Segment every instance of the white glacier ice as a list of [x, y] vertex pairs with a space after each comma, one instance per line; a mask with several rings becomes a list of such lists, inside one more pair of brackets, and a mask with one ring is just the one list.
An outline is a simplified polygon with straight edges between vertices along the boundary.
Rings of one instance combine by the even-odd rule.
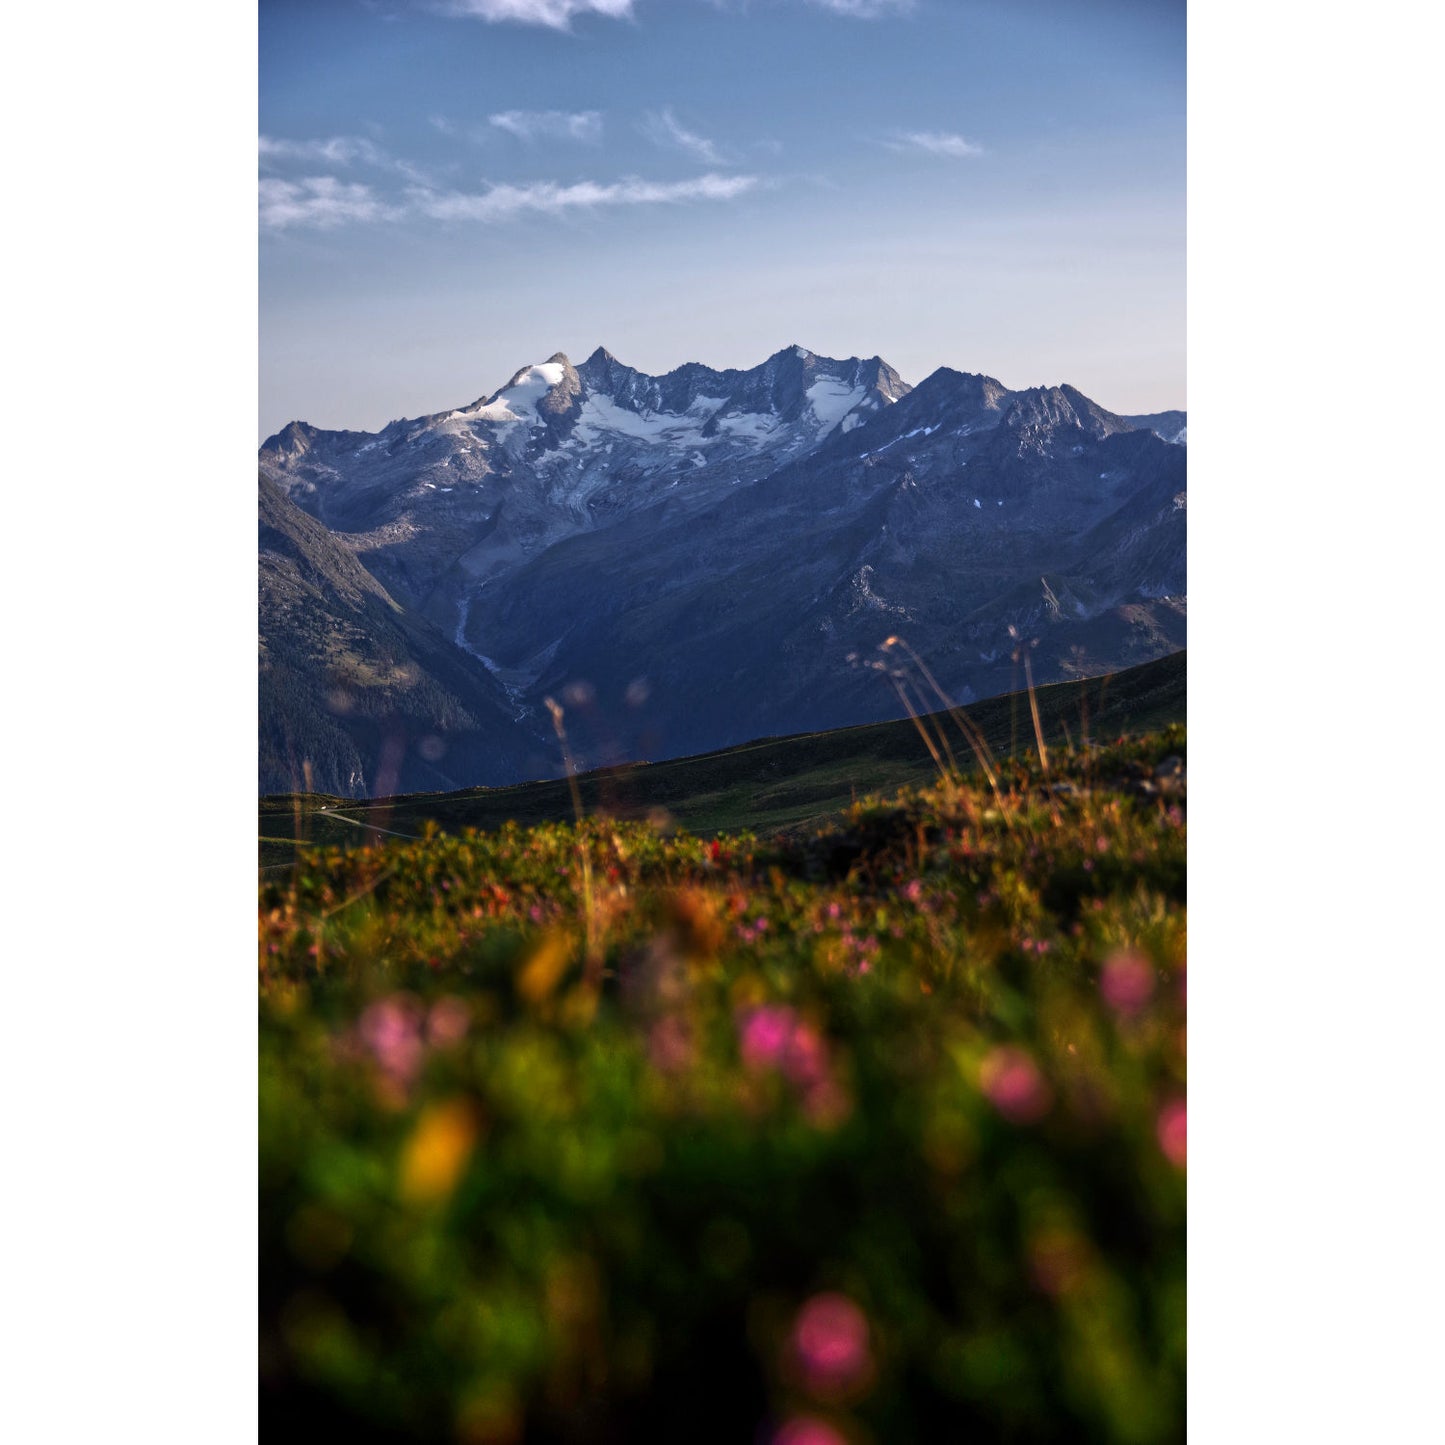
[[817, 436], [823, 437], [847, 415], [864, 398], [866, 387], [850, 387], [837, 379], [825, 377], [817, 380], [808, 388], [806, 394], [812, 410], [819, 423]]

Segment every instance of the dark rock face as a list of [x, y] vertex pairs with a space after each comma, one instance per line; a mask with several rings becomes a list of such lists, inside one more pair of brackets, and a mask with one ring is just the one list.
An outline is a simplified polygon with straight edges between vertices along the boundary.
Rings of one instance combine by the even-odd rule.
[[512, 779], [529, 764], [539, 771], [551, 771], [550, 751], [532, 741], [501, 686], [430, 626], [407, 614], [338, 540], [262, 476], [259, 487], [259, 786], [262, 793], [308, 790], [357, 797], [393, 792], [452, 788]]
[[[1125, 419], [1067, 385], [1013, 392], [991, 377], [941, 369], [911, 389], [880, 358], [832, 360], [792, 346], [745, 372], [688, 365], [657, 378], [628, 367], [601, 348], [575, 369], [563, 354], [519, 371], [501, 391], [457, 411], [392, 423], [377, 434], [328, 433], [294, 422], [261, 448], [262, 473], [332, 532], [335, 549], [359, 561], [414, 623], [426, 626], [501, 707], [515, 756], [537, 762], [544, 695], [572, 696], [567, 722], [587, 763], [681, 754], [772, 733], [832, 727], [901, 714], [898, 693], [876, 666], [879, 644], [895, 633], [918, 651], [948, 694], [966, 700], [1022, 686], [1022, 647], [1036, 682], [1112, 671], [1185, 645], [1185, 414]], [[917, 706], [938, 704], [914, 668]]]

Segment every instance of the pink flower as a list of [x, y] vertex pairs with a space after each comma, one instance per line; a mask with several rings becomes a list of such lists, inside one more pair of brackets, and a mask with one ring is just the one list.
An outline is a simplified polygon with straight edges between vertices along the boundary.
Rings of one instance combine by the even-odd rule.
[[912, 879], [902, 890], [903, 895], [909, 902], [917, 902], [922, 894], [922, 886], [920, 880]]
[[1160, 1148], [1172, 1164], [1181, 1169], [1186, 1168], [1186, 1143], [1187, 1133], [1185, 1100], [1177, 1099], [1164, 1104], [1157, 1117], [1156, 1132]]
[[813, 1417], [795, 1417], [786, 1424], [773, 1437], [772, 1445], [846, 1445], [845, 1438], [829, 1424]]
[[448, 1047], [460, 1042], [467, 1032], [470, 1019], [470, 1011], [466, 1003], [458, 998], [449, 996], [438, 1000], [432, 1006], [427, 1017], [427, 1039], [430, 1044], [437, 1047]]
[[359, 1022], [359, 1035], [383, 1072], [399, 1085], [409, 1085], [419, 1071], [424, 1052], [421, 1036], [421, 1007], [417, 1000], [405, 994], [396, 994], [372, 1004], [363, 1013]]
[[745, 1066], [752, 1070], [777, 1069], [797, 1091], [806, 1113], [813, 1122], [825, 1125], [840, 1120], [848, 1111], [847, 1097], [832, 1075], [828, 1044], [814, 1026], [799, 1018], [793, 1009], [779, 1005], [764, 1005], [745, 1012], [739, 1019], [740, 1053]]
[[1106, 961], [1100, 977], [1100, 990], [1107, 1004], [1119, 1015], [1133, 1016], [1142, 1010], [1154, 992], [1155, 980], [1153, 965], [1137, 951], [1123, 950], [1114, 954]]
[[815, 1295], [801, 1309], [795, 1322], [790, 1342], [792, 1356], [800, 1371], [804, 1385], [815, 1396], [830, 1398], [846, 1393], [866, 1380], [872, 1367], [867, 1320], [861, 1309], [850, 1299], [838, 1292]]
[[984, 1060], [981, 1071], [981, 1085], [986, 1096], [1001, 1115], [1011, 1123], [1030, 1124], [1038, 1121], [1047, 1113], [1052, 1103], [1052, 1092], [1030, 1056], [1017, 1047], [1002, 1046], [992, 1050]]
[[802, 1090], [821, 1082], [827, 1071], [827, 1048], [825, 1042], [810, 1025], [799, 1022], [794, 1025], [780, 1059], [782, 1069], [791, 1082]]
[[755, 1008], [747, 1012], [740, 1025], [740, 1050], [743, 1061], [749, 1068], [779, 1067], [797, 1021], [792, 1010], [781, 1006], [766, 1005]]

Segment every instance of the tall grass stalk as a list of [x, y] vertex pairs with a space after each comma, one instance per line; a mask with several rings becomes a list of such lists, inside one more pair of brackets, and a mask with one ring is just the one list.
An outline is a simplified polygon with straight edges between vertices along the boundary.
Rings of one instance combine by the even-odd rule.
[[948, 774], [937, 747], [908, 698], [898, 677], [890, 670], [887, 674], [889, 681], [911, 719], [938, 769], [941, 778], [947, 780]]
[[997, 775], [997, 764], [982, 734], [975, 726], [961, 707], [956, 704], [943, 689], [922, 658], [903, 637], [892, 635], [881, 645], [884, 650], [900, 647], [905, 650], [939, 699], [969, 745], [994, 794], [996, 802], [1002, 804]]
[[1029, 653], [1025, 649], [1022, 657], [1025, 674], [1030, 708], [1041, 767], [1046, 779], [1049, 775], [1049, 763], [1031, 671]]
[[584, 814], [576, 772], [564, 724], [564, 709], [553, 697], [547, 696], [544, 701], [552, 720], [561, 750], [572, 802], [577, 832], [577, 848], [582, 876], [585, 942], [585, 976], [589, 986], [596, 987], [600, 982], [602, 956], [598, 945], [590, 850], [583, 832]]

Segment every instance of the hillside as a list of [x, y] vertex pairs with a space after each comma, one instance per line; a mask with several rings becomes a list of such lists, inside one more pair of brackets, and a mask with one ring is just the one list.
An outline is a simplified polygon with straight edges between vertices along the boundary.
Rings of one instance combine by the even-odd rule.
[[259, 480], [259, 776], [261, 792], [306, 785], [347, 798], [406, 787], [445, 787], [513, 774], [537, 748], [530, 746], [501, 687], [431, 626], [395, 601], [349, 549], [263, 475]]
[[[914, 724], [907, 720], [755, 742], [709, 755], [588, 772], [576, 779], [585, 812], [627, 819], [661, 813], [678, 825], [702, 835], [744, 828], [761, 833], [805, 830], [842, 811], [856, 798], [930, 780], [938, 771]], [[553, 780], [510, 787], [388, 798], [361, 807], [334, 797], [284, 795], [261, 800], [259, 817], [263, 865], [288, 861], [296, 837], [314, 845], [353, 847], [382, 836], [374, 830], [417, 835], [428, 821], [450, 831], [465, 828], [494, 829], [511, 820], [526, 825], [571, 819], [574, 807], [566, 780]], [[1183, 652], [1116, 674], [1036, 690], [1046, 745], [1051, 747], [1151, 730], [1186, 719], [1187, 654]], [[1027, 695], [1015, 693], [971, 705], [966, 714], [998, 755], [1031, 751], [1035, 745]], [[946, 713], [927, 718], [928, 728], [942, 727], [962, 767], [974, 766], [969, 749]]]

